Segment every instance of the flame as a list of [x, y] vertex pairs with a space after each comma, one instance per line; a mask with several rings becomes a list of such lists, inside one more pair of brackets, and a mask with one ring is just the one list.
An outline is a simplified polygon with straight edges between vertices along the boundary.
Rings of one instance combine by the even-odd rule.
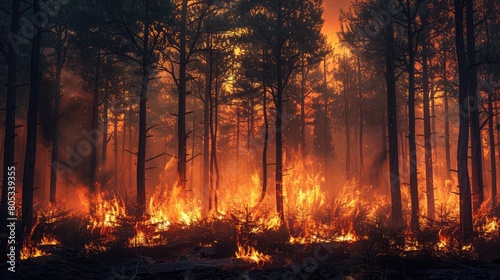
[[49, 237], [44, 234], [41, 241], [39, 245], [58, 245], [60, 244], [58, 240], [52, 237]]
[[114, 227], [118, 226], [119, 218], [123, 218], [126, 217], [126, 211], [124, 202], [119, 198], [115, 196], [110, 200], [104, 199], [104, 193], [98, 192], [95, 198], [95, 208], [96, 206], [95, 212], [90, 214], [90, 229], [98, 229]]
[[24, 260], [39, 257], [49, 255], [41, 250], [37, 247], [35, 246], [31, 247], [27, 246], [24, 246], [20, 253], [20, 256], [21, 260]]
[[485, 233], [486, 234], [497, 234], [499, 230], [499, 221], [500, 219], [494, 217], [490, 219], [486, 218], [486, 222], [483, 226], [483, 230]]
[[271, 263], [271, 256], [258, 252], [254, 247], [248, 246], [247, 245], [246, 250], [244, 246], [238, 244], [238, 250], [235, 254], [237, 258], [241, 259], [248, 262], [252, 262], [260, 265], [264, 265], [266, 263]]
[[438, 251], [439, 250], [447, 250], [450, 245], [451, 238], [452, 237], [446, 234], [445, 233], [445, 228], [441, 228], [443, 229], [440, 229], [439, 234], [438, 232], [439, 241], [437, 244]]

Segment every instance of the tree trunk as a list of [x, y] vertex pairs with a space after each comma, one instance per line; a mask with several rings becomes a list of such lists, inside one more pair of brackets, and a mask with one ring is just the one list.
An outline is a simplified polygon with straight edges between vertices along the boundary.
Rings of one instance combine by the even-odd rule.
[[191, 184], [191, 189], [193, 192], [195, 188], [194, 173], [194, 165], [195, 159], [194, 161], [195, 154], [195, 150], [196, 130], [196, 98], [193, 98], [193, 111], [192, 128], [192, 132], [191, 151], [191, 178], [190, 176]]
[[[422, 59], [423, 77], [422, 75], [423, 83], [423, 100], [424, 122], [424, 141], [425, 153], [426, 185], [427, 207], [428, 212], [427, 215], [429, 219], [434, 219], [435, 213], [434, 191], [433, 176], [433, 166], [431, 126], [430, 105], [429, 77], [427, 43], [428, 42], [423, 43]], [[429, 34], [423, 35], [425, 36]]]
[[239, 184], [239, 176], [240, 178], [239, 171], [239, 156], [240, 136], [240, 104], [237, 104], [236, 113], [236, 118], [237, 116], [236, 123], [236, 156], [235, 160], [236, 170], [236, 177], [235, 179], [237, 187]]
[[[22, 203], [22, 227], [23, 239], [29, 236], [33, 223], [33, 201], [34, 183], [36, 156], [37, 123], [40, 83], [40, 67], [41, 33], [41, 25], [35, 25], [35, 36], [33, 39], [33, 43], [31, 53], [30, 78], [30, 92], [27, 122], [27, 133], [26, 150], [24, 164], [23, 180]], [[34, 12], [33, 22], [37, 21], [37, 16], [40, 11], [39, 0], [33, 0], [33, 14]]]
[[[150, 23], [147, 18], [144, 24], [142, 67], [142, 80], [140, 93], [139, 116], [139, 135], [137, 159], [137, 204], [138, 210], [136, 214], [138, 218], [144, 216], [146, 209], [146, 187], [145, 183], [146, 179], [145, 174], [146, 166], [146, 152], [147, 130], [147, 94], [148, 90], [150, 73], [149, 66], [149, 41]], [[149, 14], [149, 2], [146, 2], [146, 14]]]
[[443, 48], [443, 86], [444, 108], [444, 127], [445, 131], [444, 134], [445, 146], [446, 168], [446, 172], [445, 172], [447, 180], [451, 180], [451, 150], [450, 136], [449, 113], [448, 89], [447, 84], [448, 86], [447, 76], [447, 63], [446, 48]]
[[363, 144], [364, 121], [363, 110], [363, 96], [361, 88], [361, 78], [360, 59], [358, 54], [357, 61], [357, 75], [358, 91], [359, 113], [359, 138], [358, 142], [359, 146], [359, 167], [358, 180], [361, 182], [363, 174], [364, 165]]
[[305, 107], [306, 85], [307, 73], [306, 68], [305, 57], [301, 57], [301, 79], [300, 102], [300, 151], [302, 155], [302, 158], [305, 158], [306, 138], [305, 133], [306, 135], [306, 120]]
[[397, 110], [396, 93], [394, 60], [394, 43], [393, 26], [392, 22], [388, 24], [386, 32], [386, 73], [387, 93], [388, 115], [389, 153], [389, 166], [390, 178], [391, 200], [391, 204], [392, 208], [391, 213], [392, 225], [395, 227], [400, 227], [404, 225], [402, 210], [399, 170], [398, 143], [397, 137], [398, 133], [397, 120]]
[[349, 100], [348, 96], [349, 84], [348, 86], [347, 59], [345, 53], [344, 55], [344, 75], [343, 79], [344, 79], [343, 83], [344, 99], [344, 115], [345, 125], [346, 135], [345, 133], [346, 141], [346, 160], [345, 164], [346, 176], [346, 180], [349, 181], [351, 180], [351, 151], [350, 134], [349, 111]]
[[408, 116], [409, 126], [409, 132], [408, 136], [409, 140], [409, 157], [410, 185], [411, 207], [411, 228], [414, 232], [419, 230], [419, 211], [418, 188], [417, 170], [416, 143], [415, 112], [415, 65], [415, 58], [413, 42], [413, 18], [411, 10], [410, 1], [408, 0], [406, 2], [407, 16], [406, 14], [407, 22], [406, 26], [407, 30], [408, 43], [409, 63], [408, 67], [409, 85], [408, 106], [409, 118]]
[[180, 46], [179, 81], [179, 91], [178, 116], [178, 186], [185, 190], [186, 182], [186, 152], [187, 154], [186, 145], [186, 94], [187, 96], [186, 87], [186, 73], [187, 65], [186, 48], [187, 44], [186, 33], [187, 8], [188, 2], [187, 0], [183, 0], [182, 3], [180, 35]]
[[[108, 133], [108, 125], [109, 121], [108, 114], [108, 109], [109, 105], [108, 94], [109, 89], [108, 86], [108, 82], [106, 78], [105, 80], [105, 88], [103, 110], [102, 114], [103, 118], [103, 129], [102, 133], [103, 133], [102, 137], [103, 137], [101, 160], [101, 169], [105, 170], [106, 166], [107, 155]], [[104, 187], [105, 182], [102, 182], [100, 186]]]
[[490, 89], [488, 89], [488, 112], [489, 116], [488, 125], [489, 140], [490, 148], [490, 155], [491, 177], [492, 209], [494, 210], [496, 208], [497, 196], [497, 178], [496, 157], [496, 153], [494, 129], [494, 115], [493, 104], [494, 106], [493, 91]]
[[[496, 128], [497, 142], [496, 146], [499, 146], [500, 148], [500, 115], [499, 108], [498, 104], [497, 104], [495, 112], [496, 116]], [[498, 162], [496, 166], [500, 166], [500, 155], [498, 158]], [[495, 206], [498, 201], [498, 196], [495, 201]], [[498, 182], [498, 178], [497, 176], [497, 180]], [[498, 183], [497, 181], [497, 185], [498, 187]], [[493, 156], [496, 157], [496, 155]]]
[[328, 94], [327, 71], [327, 58], [326, 54], [324, 58], [323, 69], [323, 81], [325, 89], [325, 92], [323, 96], [324, 102], [324, 128], [323, 126], [324, 134], [324, 151], [325, 151], [323, 159], [323, 172], [325, 179], [325, 186], [329, 186], [331, 177], [330, 174], [329, 169], [327, 149], [328, 137], [328, 133], [330, 133], [329, 129], [328, 114], [328, 101], [329, 99]]
[[[217, 110], [218, 106], [218, 73], [216, 73], [215, 96], [209, 100], [211, 100], [210, 120], [211, 142], [211, 166], [210, 170], [211, 174], [211, 187], [213, 196], [213, 200], [215, 213], [218, 213], [218, 201], [219, 179], [219, 171], [217, 157], [217, 134], [218, 114]], [[216, 72], [218, 68], [216, 60]]]
[[[94, 213], [95, 207], [93, 199], [96, 191], [96, 185], [95, 178], [96, 180], [97, 158], [97, 146], [96, 139], [90, 139], [90, 150], [91, 148], [90, 156], [89, 179], [89, 193], [88, 197], [89, 201], [89, 207], [90, 213]], [[96, 67], [96, 71], [95, 76], [93, 98], [92, 104], [91, 123], [91, 132], [97, 132], [98, 128], [98, 122], [99, 100], [99, 90], [100, 68], [100, 62], [101, 58], [100, 53], [100, 48], [97, 49]]]
[[[114, 191], [117, 195], [118, 193], [118, 162], [119, 158], [118, 151], [118, 114], [114, 114], [113, 125], [113, 140], [114, 148], [113, 152], [114, 158], [114, 169], [113, 167], [114, 175]], [[123, 127], [123, 134], [125, 130], [125, 127]], [[125, 147], [123, 144], [123, 148]], [[123, 156], [122, 159], [123, 161]]]
[[204, 181], [204, 190], [205, 198], [208, 198], [208, 210], [211, 211], [212, 209], [212, 202], [213, 190], [211, 187], [210, 158], [210, 128], [211, 118], [212, 102], [211, 98], [212, 72], [212, 59], [211, 40], [211, 35], [209, 35], [209, 40], [208, 44], [210, 45], [208, 57], [207, 61], [209, 65], [209, 70], [206, 74], [206, 82], [204, 104], [204, 148], [203, 152], [204, 156], [204, 171], [203, 175]]
[[278, 5], [277, 21], [278, 29], [277, 35], [278, 39], [278, 46], [276, 49], [275, 61], [276, 60], [277, 89], [276, 112], [276, 173], [276, 207], [278, 215], [282, 223], [285, 224], [283, 188], [283, 143], [282, 134], [283, 130], [282, 126], [283, 110], [283, 92], [284, 90], [282, 72], [282, 36], [281, 32], [282, 24], [282, 2], [279, 0]]
[[55, 88], [54, 105], [54, 115], [52, 135], [51, 167], [50, 182], [50, 193], [49, 198], [52, 205], [56, 204], [57, 200], [56, 194], [57, 186], [57, 169], [59, 142], [59, 120], [60, 110], [61, 86], [61, 75], [63, 66], [62, 49], [62, 32], [60, 28], [57, 28], [56, 51], [56, 66]]
[[[129, 151], [132, 151], [134, 148], [133, 134], [132, 131], [133, 131], [132, 124], [132, 118], [133, 112], [132, 105], [129, 106], [128, 114], [129, 124], [128, 122], [129, 140], [128, 138]], [[132, 168], [132, 164], [133, 160], [132, 158], [132, 154], [129, 153], [128, 158], [127, 170], [128, 176], [128, 180], [126, 193], [127, 193], [132, 190], [133, 175]]]
[[480, 108], [480, 102], [477, 90], [476, 59], [474, 23], [473, 15], [474, 1], [472, 0], [466, 0], [466, 20], [467, 42], [467, 50], [468, 88], [470, 119], [471, 140], [472, 176], [473, 207], [474, 211], [478, 210], [484, 200], [483, 185], [482, 160], [481, 137], [479, 112]]
[[268, 176], [267, 163], [267, 153], [269, 137], [269, 129], [267, 113], [267, 103], [266, 88], [264, 88], [263, 95], [263, 107], [264, 129], [264, 140], [262, 154], [262, 189], [261, 196], [256, 206], [255, 205], [255, 209], [258, 209], [265, 197], [267, 190], [267, 180]]
[[[13, 43], [10, 43], [8, 50], [9, 57], [8, 64], [8, 79], [6, 104], [5, 113], [6, 113], [5, 122], [3, 154], [3, 174], [2, 191], [0, 205], [0, 255], [0, 261], [7, 261], [7, 240], [8, 235], [7, 220], [10, 216], [12, 219], [15, 214], [8, 211], [9, 187], [8, 182], [12, 174], [10, 171], [15, 170], [15, 118], [16, 104], [17, 56], [15, 47]], [[19, 20], [20, 0], [12, 1], [12, 8], [10, 34], [11, 34], [12, 38], [17, 37]]]
[[458, 180], [460, 191], [460, 222], [462, 238], [468, 240], [472, 238], [473, 231], [472, 218], [471, 192], [468, 169], [468, 142], [469, 120], [468, 87], [467, 63], [464, 45], [463, 24], [463, 12], [461, 0], [454, 0], [456, 43], [457, 56], [459, 75], [459, 116], [460, 120], [457, 153], [458, 176]]

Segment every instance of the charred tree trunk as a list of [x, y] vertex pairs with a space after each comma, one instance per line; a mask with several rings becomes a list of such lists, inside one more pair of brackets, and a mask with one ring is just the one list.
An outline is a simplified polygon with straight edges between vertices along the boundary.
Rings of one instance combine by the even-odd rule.
[[388, 119], [389, 153], [389, 166], [390, 178], [391, 200], [391, 213], [392, 225], [395, 227], [400, 227], [404, 225], [402, 210], [399, 170], [398, 143], [397, 110], [395, 76], [394, 55], [394, 42], [393, 25], [392, 22], [388, 24], [386, 32], [386, 75], [387, 91]]
[[267, 190], [267, 180], [268, 176], [267, 163], [267, 153], [269, 137], [269, 129], [267, 113], [267, 99], [266, 92], [267, 94], [266, 88], [264, 88], [263, 93], [263, 107], [264, 129], [264, 140], [262, 154], [262, 189], [261, 196], [256, 206], [255, 205], [255, 209], [258, 209], [265, 197]]
[[178, 152], [178, 186], [185, 190], [186, 182], [186, 154], [187, 152], [186, 147], [186, 94], [187, 96], [186, 88], [186, 78], [187, 64], [186, 49], [187, 45], [186, 32], [187, 8], [188, 4], [188, 0], [182, 0], [180, 32], [180, 50], [179, 73], [179, 91], [178, 114]]
[[427, 207], [428, 212], [427, 215], [429, 219], [434, 219], [435, 213], [434, 191], [433, 176], [433, 163], [431, 131], [430, 101], [428, 60], [427, 42], [423, 43], [422, 59], [423, 77], [422, 75], [423, 83], [423, 100], [424, 122], [424, 141], [425, 153], [426, 185]]
[[306, 87], [307, 71], [306, 67], [305, 58], [301, 57], [301, 79], [300, 102], [300, 149], [302, 156], [302, 158], [305, 158], [306, 138], [305, 133], [306, 135], [306, 120], [305, 107]]
[[[0, 261], [6, 261], [7, 257], [7, 243], [8, 239], [7, 218], [13, 214], [8, 212], [9, 186], [9, 177], [13, 177], [12, 170], [15, 174], [15, 116], [16, 106], [17, 56], [14, 44], [12, 42], [9, 44], [8, 55], [8, 79], [6, 104], [5, 113], [6, 113], [5, 124], [3, 153], [3, 172], [2, 191], [0, 205], [0, 255]], [[19, 22], [20, 0], [12, 1], [12, 6], [10, 34], [13, 38], [17, 37]]]
[[324, 133], [324, 138], [323, 140], [325, 144], [324, 146], [323, 167], [323, 172], [325, 179], [325, 186], [329, 186], [331, 182], [332, 176], [330, 176], [329, 168], [330, 166], [329, 161], [334, 159], [329, 159], [329, 155], [333, 153], [328, 153], [327, 145], [329, 141], [328, 135], [330, 132], [329, 126], [328, 109], [329, 102], [328, 89], [327, 76], [328, 72], [327, 65], [327, 56], [325, 55], [323, 63], [323, 81], [325, 92], [323, 95], [324, 103], [324, 125], [323, 129]]
[[[129, 151], [131, 151], [134, 149], [133, 136], [132, 129], [133, 131], [132, 124], [132, 118], [133, 110], [132, 105], [129, 106], [128, 115], [129, 122], [128, 124], [129, 140], [128, 138]], [[133, 178], [132, 169], [132, 154], [129, 153], [128, 158], [128, 162], [127, 166], [128, 180], [127, 187], [131, 189], [132, 187]], [[128, 193], [128, 188], [125, 193]]]
[[447, 62], [446, 47], [443, 50], [443, 86], [444, 108], [444, 130], [445, 128], [444, 136], [445, 146], [446, 168], [446, 175], [448, 180], [452, 179], [451, 174], [451, 151], [450, 134], [449, 113], [449, 109], [448, 90], [447, 83], [448, 85], [447, 74]]
[[[142, 80], [140, 93], [139, 112], [139, 126], [137, 162], [137, 213], [137, 217], [141, 217], [144, 216], [146, 209], [146, 187], [145, 183], [146, 179], [145, 173], [146, 167], [146, 152], [147, 130], [147, 95], [150, 75], [149, 62], [149, 40], [150, 24], [149, 19], [146, 19], [144, 25], [142, 65]], [[149, 14], [149, 2], [146, 0], [146, 14]]]
[[[89, 179], [89, 197], [88, 195], [89, 203], [89, 207], [90, 213], [94, 213], [95, 208], [93, 200], [96, 190], [96, 182], [97, 156], [97, 143], [96, 139], [90, 139], [90, 150], [91, 148], [90, 156]], [[91, 122], [91, 128], [92, 132], [97, 133], [98, 125], [99, 98], [99, 90], [100, 68], [100, 58], [101, 60], [100, 52], [100, 48], [98, 48], [97, 51], [96, 66], [96, 70], [94, 84], [94, 88], [92, 105]]]
[[[218, 210], [218, 201], [219, 179], [219, 171], [217, 157], [217, 146], [218, 112], [217, 113], [218, 105], [218, 73], [216, 73], [215, 84], [215, 93], [214, 97], [209, 100], [211, 100], [210, 120], [211, 144], [211, 166], [210, 170], [211, 174], [211, 186], [213, 197], [214, 209], [217, 214]], [[217, 62], [215, 67], [217, 72], [218, 67]]]
[[[30, 92], [27, 122], [27, 133], [26, 150], [24, 164], [22, 198], [22, 228], [23, 238], [28, 237], [31, 231], [33, 223], [33, 201], [34, 183], [36, 156], [37, 124], [38, 109], [40, 86], [40, 67], [41, 33], [41, 25], [35, 25], [33, 43], [31, 51], [30, 72]], [[39, 0], [33, 0], [33, 14], [34, 12], [33, 22], [36, 22], [40, 9]]]
[[210, 132], [211, 122], [212, 98], [211, 94], [212, 76], [212, 58], [211, 39], [209, 34], [209, 42], [210, 47], [207, 61], [209, 65], [209, 70], [206, 74], [206, 82], [204, 102], [204, 148], [203, 152], [204, 156], [204, 192], [206, 195], [204, 196], [208, 198], [208, 210], [211, 211], [213, 207], [212, 205], [213, 189], [212, 190], [210, 167], [211, 166], [210, 159]]
[[282, 67], [282, 28], [282, 2], [278, 0], [277, 27], [278, 25], [277, 36], [278, 46], [276, 49], [275, 57], [276, 65], [277, 85], [276, 112], [276, 172], [276, 207], [278, 215], [282, 223], [285, 224], [283, 188], [283, 141], [282, 137], [283, 131], [282, 125], [283, 113], [283, 91], [284, 91]]
[[255, 105], [255, 99], [253, 95], [250, 98], [249, 118], [248, 130], [247, 135], [248, 139], [247, 140], [247, 152], [250, 152], [251, 140], [253, 137], [254, 126], [255, 120], [255, 109], [254, 111]]
[[408, 51], [409, 55], [408, 69], [409, 83], [408, 108], [409, 133], [408, 135], [409, 141], [409, 160], [410, 182], [411, 210], [411, 228], [414, 232], [419, 230], [419, 210], [418, 189], [416, 148], [416, 139], [415, 116], [415, 65], [415, 56], [413, 42], [413, 17], [409, 0], [406, 1], [407, 16], [406, 14], [407, 22]]
[[[108, 109], [109, 105], [108, 94], [109, 89], [108, 86], [108, 82], [106, 78], [105, 81], [105, 87], [104, 100], [102, 116], [103, 116], [103, 129], [102, 133], [103, 141], [102, 145], [101, 164], [101, 169], [105, 169], [106, 167], [107, 156], [108, 132], [108, 125], [109, 121], [108, 114]], [[105, 182], [102, 182], [101, 185], [103, 188]]]
[[239, 156], [240, 136], [240, 118], [241, 120], [240, 111], [240, 104], [237, 104], [236, 113], [237, 120], [236, 121], [236, 157], [235, 161], [236, 167], [236, 178], [235, 178], [237, 187], [239, 184]]
[[195, 150], [196, 130], [196, 98], [193, 98], [193, 107], [192, 132], [191, 151], [191, 172], [190, 176], [191, 186], [191, 190], [193, 190], [193, 192], [195, 188], [194, 173], [194, 165], [195, 159], [194, 161], [195, 154]]
[[61, 77], [63, 65], [62, 44], [62, 30], [56, 27], [57, 29], [56, 51], [55, 80], [54, 112], [53, 128], [52, 133], [52, 142], [51, 161], [50, 188], [49, 192], [50, 192], [49, 198], [52, 205], [56, 204], [57, 199], [56, 195], [57, 191], [57, 164], [58, 160], [59, 138], [59, 120], [60, 110], [61, 86]]
[[350, 134], [349, 111], [349, 100], [348, 96], [349, 84], [348, 86], [347, 59], [345, 53], [344, 56], [344, 75], [343, 79], [344, 79], [343, 83], [344, 99], [344, 116], [346, 135], [346, 160], [345, 167], [346, 175], [346, 180], [349, 181], [351, 180], [351, 151]]
[[[120, 194], [123, 190], [126, 194], [127, 190], [128, 189], [124, 186], [125, 184], [125, 172], [127, 172], [125, 169], [126, 160], [125, 159], [125, 151], [127, 135], [126, 131], [126, 129], [127, 131], [126, 112], [123, 108], [123, 115], [124, 115], [122, 123], [122, 139], [121, 143], [122, 143], [120, 154], [120, 164], [116, 163], [115, 167], [117, 171], [117, 175], [119, 170], [120, 177], [120, 181], [118, 181], [118, 177], [115, 177], [116, 185], [116, 189]], [[115, 110], [115, 118], [120, 114], [116, 111]], [[120, 183], [120, 187], [118, 189], [118, 187], [119, 182]]]
[[468, 240], [472, 238], [473, 228], [472, 222], [471, 193], [468, 169], [468, 143], [469, 121], [468, 85], [467, 63], [464, 45], [463, 24], [463, 9], [461, 0], [454, 0], [456, 43], [457, 56], [459, 75], [459, 115], [460, 121], [457, 153], [458, 173], [458, 180], [460, 191], [460, 222], [462, 238]]
[[[500, 116], [499, 107], [497, 103], [496, 109], [496, 113], [495, 111], [496, 117], [496, 127], [497, 143], [496, 145], [500, 147]], [[500, 157], [498, 157], [498, 161], [499, 160], [496, 166], [500, 166]], [[498, 201], [498, 197], [496, 197], [495, 204], [495, 206]], [[496, 157], [496, 156], [497, 155], [493, 156]], [[497, 179], [498, 181], [498, 176]]]
[[[116, 193], [118, 193], [118, 162], [119, 158], [118, 151], [118, 116], [119, 115], [115, 114], [113, 120], [113, 142], [114, 148], [113, 152], [114, 158], [114, 169], [113, 167], [114, 175], [114, 185], [113, 185], [115, 194]], [[125, 130], [123, 126], [123, 128], [123, 134]], [[122, 138], [125, 139], [125, 138], [126, 137]], [[124, 144], [123, 147], [125, 147]], [[122, 159], [123, 161], [123, 156]]]
[[358, 55], [357, 60], [357, 75], [358, 91], [359, 113], [359, 138], [358, 142], [359, 146], [359, 159], [358, 180], [361, 181], [363, 174], [364, 165], [363, 142], [364, 123], [363, 108], [363, 96], [361, 88], [361, 76], [360, 59]]
[[[496, 208], [497, 196], [497, 174], [496, 157], [496, 153], [494, 129], [494, 114], [493, 105], [494, 107], [493, 93], [491, 89], [488, 89], [488, 112], [489, 116], [488, 125], [488, 129], [490, 149], [490, 155], [491, 177], [492, 209], [494, 210]], [[499, 137], [499, 135], [496, 136]]]
[[480, 102], [477, 90], [476, 57], [475, 41], [474, 22], [473, 16], [474, 0], [466, 0], [466, 20], [467, 42], [467, 50], [468, 88], [469, 105], [470, 115], [471, 145], [472, 173], [473, 208], [476, 212], [484, 201], [483, 182], [481, 138], [480, 119], [479, 114]]

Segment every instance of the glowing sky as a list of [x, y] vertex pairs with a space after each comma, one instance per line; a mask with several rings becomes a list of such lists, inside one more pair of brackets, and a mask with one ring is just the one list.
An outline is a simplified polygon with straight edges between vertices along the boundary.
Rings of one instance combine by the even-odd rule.
[[335, 49], [339, 50], [338, 42], [338, 38], [336, 33], [340, 31], [340, 25], [339, 21], [340, 9], [346, 10], [348, 8], [350, 1], [348, 0], [323, 0], [324, 8], [324, 12], [323, 16], [325, 21], [323, 28], [323, 33], [329, 37], [329, 41], [334, 45]]

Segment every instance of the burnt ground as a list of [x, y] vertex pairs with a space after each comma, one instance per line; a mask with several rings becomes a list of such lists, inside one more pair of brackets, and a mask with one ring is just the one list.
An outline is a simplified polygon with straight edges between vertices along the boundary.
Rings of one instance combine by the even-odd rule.
[[[386, 253], [362, 241], [347, 243], [330, 243], [306, 245], [294, 244], [283, 244], [266, 253], [272, 256], [272, 263], [259, 264], [247, 262], [234, 258], [234, 247], [225, 245], [205, 247], [189, 242], [176, 241], [162, 246], [131, 248], [114, 248], [109, 251], [82, 256], [76, 256], [71, 250], [57, 246], [42, 248], [53, 255], [34, 258], [23, 261], [17, 266], [18, 270], [15, 274], [2, 273], [1, 279], [177, 279], [329, 279], [500, 279], [499, 242], [486, 242], [476, 245], [479, 249], [472, 252], [456, 252], [438, 253], [434, 251], [424, 250], [409, 252], [392, 250], [388, 248]], [[1, 271], [6, 271], [4, 264]]]

